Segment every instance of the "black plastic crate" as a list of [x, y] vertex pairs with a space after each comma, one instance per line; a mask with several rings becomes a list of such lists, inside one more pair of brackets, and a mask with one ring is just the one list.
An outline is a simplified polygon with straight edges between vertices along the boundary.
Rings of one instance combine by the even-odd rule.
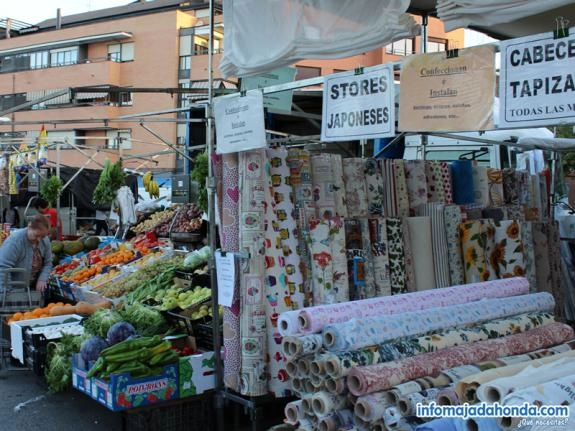
[[[193, 335], [195, 338], [197, 347], [201, 349], [208, 350], [214, 350], [214, 342], [212, 321], [207, 323], [196, 323], [192, 324]], [[223, 344], [223, 331], [222, 327], [219, 328], [220, 340], [220, 346], [224, 345]]]
[[167, 402], [154, 406], [123, 412], [123, 430], [128, 431], [155, 431], [159, 430], [166, 431], [206, 431], [214, 429], [215, 422], [214, 417], [215, 412], [214, 407], [213, 390], [200, 395]]

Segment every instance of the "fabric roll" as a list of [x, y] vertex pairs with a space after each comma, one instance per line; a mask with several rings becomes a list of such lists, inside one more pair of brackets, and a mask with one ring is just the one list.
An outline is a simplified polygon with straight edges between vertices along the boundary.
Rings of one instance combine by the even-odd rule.
[[483, 218], [483, 214], [482, 214], [484, 207], [480, 205], [476, 204], [468, 204], [463, 206], [464, 208], [464, 214], [465, 212], [464, 220], [469, 221], [476, 220], [480, 220]]
[[393, 160], [392, 163], [394, 180], [397, 211], [393, 217], [397, 217], [402, 218], [410, 216], [410, 205], [404, 160]]
[[311, 259], [308, 248], [309, 236], [309, 220], [315, 216], [315, 208], [313, 204], [313, 189], [311, 177], [311, 157], [309, 152], [305, 150], [295, 149], [290, 149], [286, 161], [290, 169], [290, 179], [293, 191], [295, 211], [295, 217], [299, 234], [295, 236], [298, 240], [297, 253], [300, 258], [300, 265], [302, 276], [304, 295], [304, 306], [308, 306], [313, 305], [311, 275]]
[[474, 198], [474, 202], [481, 205], [486, 206], [490, 206], [489, 191], [489, 182], [487, 174], [487, 166], [473, 166], [472, 169], [473, 176]]
[[445, 203], [445, 188], [443, 174], [440, 161], [425, 161], [425, 168], [427, 188], [428, 196], [427, 194], [428, 202], [436, 202]]
[[372, 215], [384, 215], [384, 193], [382, 172], [381, 171], [380, 166], [377, 160], [372, 158], [367, 158], [365, 161], [365, 177], [367, 192], [368, 213]]
[[461, 243], [461, 252], [463, 260], [465, 279], [467, 283], [472, 283], [480, 281], [495, 280], [495, 274], [490, 270], [489, 263], [486, 253], [488, 239], [489, 225], [487, 221], [483, 220], [473, 220], [459, 224], [459, 235]]
[[445, 202], [447, 204], [451, 204], [454, 202], [453, 199], [452, 178], [450, 165], [446, 162], [441, 161], [440, 164], [441, 173], [443, 182]]
[[515, 170], [515, 180], [517, 185], [518, 195], [518, 204], [523, 205], [527, 205], [530, 201], [530, 173], [526, 170]]
[[289, 310], [281, 313], [278, 319], [278, 330], [282, 336], [298, 335], [300, 334], [299, 329], [297, 323], [299, 312], [299, 310]]
[[[219, 230], [221, 237], [221, 251], [232, 252], [240, 251], [239, 236], [239, 181], [238, 158], [237, 153], [231, 153], [221, 155], [222, 165], [222, 209], [220, 213], [221, 221]], [[223, 381], [225, 386], [237, 392], [240, 392], [241, 346], [240, 323], [240, 305], [239, 284], [236, 279], [233, 298], [231, 307], [223, 307], [223, 344], [224, 350]]]
[[456, 418], [438, 418], [426, 423], [421, 424], [416, 427], [416, 431], [458, 431], [455, 424]]
[[329, 378], [325, 379], [325, 386], [327, 391], [333, 394], [347, 394], [348, 392], [347, 385], [345, 379], [334, 379]]
[[[520, 406], [526, 404], [541, 406], [543, 405], [548, 406], [550, 405], [557, 406], [563, 405], [568, 406], [575, 402], [575, 375], [571, 374], [543, 383], [535, 385], [514, 392], [504, 397], [501, 403], [504, 406]], [[514, 430], [521, 422], [521, 417], [503, 417], [498, 419], [498, 423], [506, 430]]]
[[447, 387], [440, 390], [437, 392], [435, 400], [438, 405], [451, 405], [455, 406], [461, 404], [457, 394], [453, 386], [454, 385]]
[[[368, 346], [378, 345], [390, 340], [397, 338], [417, 335], [441, 329], [474, 324], [484, 321], [504, 318], [518, 314], [542, 311], [553, 311], [555, 303], [552, 295], [545, 292], [508, 298], [487, 299], [475, 302], [472, 308], [468, 303], [408, 312], [385, 316], [376, 316], [354, 319], [341, 323], [326, 325], [323, 329], [324, 347], [331, 351], [336, 352], [348, 351]], [[526, 318], [526, 324], [531, 326], [531, 320]], [[504, 324], [501, 330], [505, 330]]]
[[412, 416], [416, 414], [416, 409], [418, 404], [425, 405], [435, 401], [442, 389], [438, 388], [432, 388], [430, 389], [421, 391], [408, 394], [401, 397], [397, 402], [396, 406], [402, 416]]
[[415, 209], [419, 206], [427, 203], [427, 198], [428, 192], [426, 179], [425, 162], [424, 160], [406, 160], [404, 161], [407, 190], [409, 199], [410, 215], [414, 215]]
[[500, 298], [526, 294], [529, 290], [528, 280], [520, 276], [508, 279], [496, 280], [488, 282], [475, 283], [425, 291], [409, 293], [401, 296], [381, 297], [366, 300], [306, 308], [300, 311], [298, 323], [301, 333], [312, 333], [321, 331], [328, 324], [343, 322], [355, 318], [401, 313], [408, 311], [421, 310], [428, 308], [465, 303], [485, 298]]
[[444, 216], [444, 203], [428, 203], [417, 208], [418, 215], [429, 216], [431, 221], [431, 228], [435, 279], [435, 287], [445, 287], [451, 285], [449, 274], [448, 249], [446, 237], [446, 232]]
[[455, 423], [458, 431], [501, 431], [501, 428], [497, 422], [497, 418], [493, 417], [476, 417], [465, 420], [457, 417]]
[[523, 259], [525, 263], [525, 276], [529, 281], [530, 291], [535, 292], [537, 288], [537, 274], [536, 270], [537, 266], [535, 262], [535, 249], [533, 243], [533, 222], [525, 221], [521, 223], [520, 229], [521, 235], [521, 241], [523, 244]]
[[300, 420], [300, 421], [297, 428], [296, 427], [296, 431], [313, 431], [315, 430], [315, 426], [312, 421], [308, 418], [307, 418]]
[[358, 396], [368, 393], [382, 391], [402, 382], [427, 375], [432, 375], [441, 371], [442, 369], [496, 358], [513, 354], [518, 354], [561, 343], [574, 337], [574, 333], [572, 328], [564, 324], [558, 323], [553, 323], [521, 334], [508, 336], [503, 338], [477, 342], [472, 346], [466, 345], [447, 348], [437, 352], [427, 353], [398, 361], [364, 367], [358, 367], [352, 370], [348, 376], [348, 387], [351, 393]]
[[330, 392], [321, 391], [314, 394], [312, 398], [312, 404], [313, 412], [319, 417], [332, 413], [345, 407], [347, 399], [345, 395], [337, 395], [329, 393]]
[[541, 221], [543, 218], [543, 203], [542, 205], [543, 200], [542, 191], [540, 185], [540, 178], [538, 174], [532, 176], [531, 187], [532, 187], [534, 204], [533, 202], [532, 208], [536, 211], [537, 215], [537, 220]]
[[364, 262], [364, 281], [361, 287], [359, 297], [358, 299], [366, 299], [376, 297], [375, 273], [370, 230], [369, 220], [365, 218], [359, 219], [361, 233], [362, 247]]
[[564, 280], [562, 277], [562, 267], [561, 263], [562, 259], [561, 254], [561, 243], [559, 226], [557, 221], [549, 223], [549, 257], [551, 274], [552, 290], [553, 295], [556, 299], [555, 317], [559, 321], [566, 321], [566, 314], [568, 299], [566, 299], [567, 291], [568, 289], [564, 287]]
[[310, 365], [310, 371], [312, 375], [314, 374], [321, 377], [325, 380], [326, 374], [326, 362], [334, 355], [329, 352], [322, 352], [314, 355]]
[[350, 296], [348, 280], [347, 264], [346, 243], [345, 222], [343, 217], [337, 216], [329, 220], [329, 228], [332, 260], [334, 301], [338, 303], [342, 302], [346, 302], [350, 300]]
[[487, 166], [473, 166], [473, 187], [475, 203], [484, 206], [489, 206], [489, 180], [487, 177]]
[[420, 216], [418, 217], [410, 217], [406, 219], [407, 224], [411, 241], [416, 241], [411, 243], [411, 249], [413, 254], [415, 277], [415, 290], [418, 291], [435, 288], [436, 287], [435, 280], [432, 237], [431, 230], [431, 218], [427, 216]]
[[472, 403], [480, 402], [477, 396], [477, 390], [480, 386], [498, 378], [513, 376], [528, 366], [537, 367], [564, 358], [571, 358], [575, 357], [575, 351], [572, 350], [575, 346], [574, 342], [562, 344], [549, 349], [541, 349], [526, 355], [517, 355], [506, 358], [501, 358], [497, 364], [488, 364], [488, 367], [482, 367], [478, 373], [474, 373], [459, 380], [455, 387], [458, 396], [463, 402]]
[[382, 159], [378, 160], [383, 182], [384, 214], [388, 217], [396, 217], [398, 213], [396, 195], [395, 178], [393, 168], [393, 160], [387, 159]]
[[350, 429], [354, 425], [354, 421], [353, 412], [349, 409], [342, 409], [338, 410], [327, 416], [320, 418], [318, 426], [319, 431], [337, 431], [343, 429]]
[[265, 150], [239, 152], [239, 187], [242, 191], [239, 204], [240, 246], [241, 250], [247, 252], [249, 257], [244, 259], [241, 267], [240, 280], [240, 301], [241, 311], [240, 324], [242, 360], [241, 367], [240, 391], [243, 395], [258, 396], [267, 394], [266, 361], [266, 314], [264, 277], [265, 269], [265, 225], [264, 221], [266, 205], [271, 205], [266, 199], [265, 191], [267, 186], [266, 155]]
[[502, 173], [503, 179], [503, 190], [504, 202], [507, 204], [519, 204], [519, 193], [516, 175], [515, 174], [515, 169], [511, 168], [505, 168]]
[[404, 246], [405, 242], [403, 236], [403, 223], [402, 219], [396, 218], [387, 218], [386, 223], [387, 235], [389, 246], [390, 278], [391, 280], [391, 291], [392, 295], [406, 293], [407, 291], [405, 268], [406, 267], [405, 263]]
[[493, 241], [494, 243], [491, 253], [488, 258], [497, 278], [505, 278], [515, 276], [525, 276], [525, 267], [523, 255], [523, 245], [521, 241], [520, 223], [516, 220], [505, 220], [493, 223], [494, 231]]
[[382, 418], [386, 408], [390, 406], [389, 402], [388, 402], [386, 393], [382, 392], [378, 392], [360, 396], [357, 400], [354, 406], [354, 411], [355, 415], [364, 421], [371, 423]]
[[465, 283], [464, 269], [461, 254], [459, 231], [459, 226], [462, 222], [463, 219], [460, 207], [456, 205], [446, 205], [444, 208], [444, 215], [446, 239], [448, 248], [447, 252], [449, 265], [449, 274], [452, 285], [459, 285]]
[[305, 414], [303, 410], [302, 404], [303, 400], [297, 400], [289, 402], [285, 405], [284, 410], [284, 414], [286, 419], [286, 423], [293, 425], [298, 425], [299, 421], [305, 418]]
[[[427, 376], [402, 383], [394, 386], [388, 390], [384, 391], [388, 404], [398, 405], [400, 399], [414, 393], [420, 392], [431, 389], [444, 387], [452, 383], [452, 378], [442, 373], [440, 373], [435, 376]], [[477, 372], [477, 368], [474, 368], [473, 372]], [[363, 394], [360, 398], [364, 396]]]
[[451, 169], [453, 193], [453, 202], [459, 205], [468, 204], [475, 202], [473, 182], [473, 173], [471, 160], [456, 160], [451, 163]]
[[322, 304], [336, 303], [335, 296], [333, 290], [333, 264], [332, 251], [329, 231], [330, 227], [329, 220], [315, 218], [310, 220], [309, 225], [310, 243], [311, 265], [312, 288], [313, 294], [313, 303], [317, 305]]
[[[288, 374], [292, 379], [292, 380], [295, 378], [299, 378], [300, 376], [297, 359], [295, 358], [293, 359], [288, 359], [286, 363], [286, 371]], [[294, 389], [301, 390], [301, 388], [295, 388], [296, 384], [292, 381], [292, 386]]]
[[491, 219], [496, 222], [499, 222], [503, 220], [508, 218], [507, 216], [505, 207], [498, 207], [494, 208], [484, 208], [482, 211], [482, 217], [487, 219]]
[[551, 271], [551, 263], [549, 257], [549, 230], [548, 223], [544, 222], [534, 222], [532, 226], [534, 252], [537, 282], [536, 287], [537, 291], [553, 292], [553, 287]]
[[333, 189], [336, 213], [339, 217], [348, 217], [346, 198], [346, 193], [344, 179], [343, 164], [341, 155], [337, 154], [331, 154], [330, 152], [331, 166], [333, 177]]
[[541, 214], [542, 220], [547, 220], [550, 216], [550, 203], [549, 199], [550, 189], [550, 170], [546, 170], [539, 173], [539, 182], [541, 205]]
[[369, 238], [373, 262], [373, 266], [375, 290], [375, 296], [387, 296], [391, 295], [391, 287], [390, 270], [386, 222], [386, 218], [368, 218]]
[[488, 168], [487, 173], [489, 184], [489, 205], [495, 207], [500, 206], [505, 203], [504, 197], [503, 182], [503, 171], [499, 169], [492, 168]]
[[319, 351], [322, 347], [322, 339], [321, 334], [308, 334], [310, 335], [296, 336], [287, 336], [283, 337], [282, 346], [284, 353], [288, 359], [294, 359], [304, 355], [315, 353]]
[[346, 158], [342, 160], [344, 180], [346, 196], [347, 211], [348, 217], [367, 217], [369, 213], [368, 210], [368, 196], [365, 171], [365, 160], [361, 158]]
[[313, 195], [314, 204], [316, 212], [316, 217], [322, 219], [329, 219], [337, 214], [334, 191], [334, 177], [332, 169], [332, 159], [329, 153], [323, 153], [321, 154], [315, 154], [311, 156]]
[[506, 215], [506, 219], [522, 221], [526, 220], [525, 209], [523, 205], [508, 204], [503, 207], [504, 210]]
[[349, 293], [349, 299], [352, 301], [358, 300], [362, 294], [362, 290], [365, 283], [365, 272], [366, 260], [364, 255], [361, 225], [359, 219], [346, 218], [345, 221], [346, 251], [348, 279]]
[[413, 256], [413, 252], [414, 244], [411, 240], [409, 229], [405, 218], [402, 222], [403, 244], [404, 263], [405, 267], [404, 269], [405, 275], [405, 288], [406, 292], [416, 292], [415, 269], [415, 264]]
[[536, 367], [529, 365], [517, 373], [507, 377], [500, 377], [480, 386], [477, 390], [477, 397], [480, 401], [492, 403], [499, 402], [510, 393], [518, 391], [528, 387], [538, 385], [569, 375], [575, 374], [575, 359], [571, 357], [565, 357]]

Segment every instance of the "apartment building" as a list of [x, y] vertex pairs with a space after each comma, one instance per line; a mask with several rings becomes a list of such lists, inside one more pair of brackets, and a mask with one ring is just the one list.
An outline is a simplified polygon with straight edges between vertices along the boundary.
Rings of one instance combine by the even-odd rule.
[[[126, 168], [174, 171], [182, 169], [183, 159], [174, 149], [182, 151], [186, 144], [195, 145], [202, 144], [202, 123], [177, 122], [189, 115], [185, 108], [204, 98], [207, 91], [208, 68], [209, 10], [207, 1], [156, 0], [134, 2], [123, 6], [62, 17], [55, 9], [54, 16], [34, 25], [20, 22], [17, 16], [0, 22], [0, 116], [6, 119], [0, 123], [0, 142], [4, 144], [36, 143], [42, 126], [46, 128], [50, 146], [48, 160], [70, 166], [98, 169], [105, 158], [122, 157]], [[398, 60], [405, 55], [421, 52], [421, 40], [417, 37], [396, 42], [381, 49], [340, 60], [305, 60], [296, 64], [296, 80]], [[217, 1], [215, 9], [214, 50], [213, 58], [214, 84], [218, 92], [233, 91], [237, 88], [237, 79], [225, 80], [219, 75], [218, 66], [224, 47], [224, 31], [221, 5]], [[429, 18], [427, 52], [463, 46], [463, 30], [446, 34], [439, 20]]]

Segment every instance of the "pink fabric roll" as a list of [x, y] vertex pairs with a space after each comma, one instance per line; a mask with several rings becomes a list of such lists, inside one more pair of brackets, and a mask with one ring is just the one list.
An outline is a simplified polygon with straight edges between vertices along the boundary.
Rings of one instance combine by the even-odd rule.
[[523, 333], [497, 339], [476, 342], [466, 345], [452, 347], [429, 353], [419, 355], [402, 360], [364, 367], [359, 367], [352, 369], [347, 378], [348, 387], [351, 393], [358, 396], [388, 389], [398, 384], [428, 375], [434, 375], [445, 369], [511, 355], [519, 354], [559, 344], [573, 338], [574, 332], [570, 326], [560, 323], [554, 323]]
[[388, 314], [395, 314], [410, 311], [420, 310], [435, 307], [459, 304], [474, 301], [485, 298], [499, 298], [527, 294], [529, 290], [529, 282], [524, 276], [497, 280], [408, 293], [393, 296], [379, 297], [343, 303], [323, 305], [306, 308], [300, 311], [298, 325], [301, 333], [312, 333], [321, 331], [323, 327], [329, 324], [344, 322], [352, 318], [358, 318]]

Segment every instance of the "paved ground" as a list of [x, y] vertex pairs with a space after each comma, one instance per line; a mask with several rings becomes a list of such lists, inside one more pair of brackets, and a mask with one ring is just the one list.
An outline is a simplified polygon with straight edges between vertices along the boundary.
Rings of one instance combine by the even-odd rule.
[[[0, 368], [0, 431], [176, 431], [211, 431], [216, 429], [215, 425], [208, 429], [191, 424], [184, 426], [170, 426], [166, 424], [160, 429], [146, 423], [150, 415], [138, 416], [123, 415], [126, 420], [122, 421], [122, 413], [112, 412], [89, 397], [73, 389], [60, 394], [49, 394], [43, 383], [31, 370], [11, 368]], [[228, 404], [224, 409], [224, 431], [264, 431], [274, 425], [281, 424], [283, 419], [283, 405], [279, 402], [275, 405], [269, 405], [262, 409], [260, 421], [256, 427], [250, 420], [248, 415], [241, 406]], [[280, 427], [285, 431], [286, 427]]]

